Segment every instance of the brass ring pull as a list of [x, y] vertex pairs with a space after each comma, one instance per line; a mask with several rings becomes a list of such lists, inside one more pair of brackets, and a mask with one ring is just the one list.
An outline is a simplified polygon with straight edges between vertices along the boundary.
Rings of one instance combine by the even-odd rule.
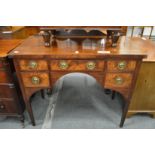
[[0, 109], [5, 109], [5, 105], [0, 105]]
[[38, 62], [32, 61], [29, 62], [29, 66], [32, 70], [33, 69], [37, 68], [38, 64], [36, 63]]
[[36, 76], [33, 76], [31, 80], [34, 85], [35, 83], [35, 85], [40, 83], [40, 78]]
[[123, 84], [124, 81], [122, 77], [117, 76], [116, 78], [115, 76], [115, 83], [119, 85]]
[[126, 61], [122, 61], [118, 63], [118, 69], [120, 70], [124, 70], [125, 69], [127, 65]]
[[96, 66], [95, 62], [91, 61], [87, 63], [86, 66], [88, 70], [94, 70]]
[[62, 70], [63, 68], [63, 70], [68, 68], [68, 63], [65, 61], [60, 61], [59, 66]]

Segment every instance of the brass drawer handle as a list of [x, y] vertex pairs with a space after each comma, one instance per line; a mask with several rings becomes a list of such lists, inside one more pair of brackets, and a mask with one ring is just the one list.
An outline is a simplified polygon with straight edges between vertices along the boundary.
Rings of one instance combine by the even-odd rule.
[[62, 70], [63, 68], [63, 70], [68, 68], [68, 63], [65, 61], [60, 61], [59, 66]]
[[34, 85], [35, 83], [35, 85], [40, 83], [40, 78], [36, 76], [33, 76], [31, 80]]
[[127, 65], [126, 61], [120, 61], [118, 64], [118, 69], [120, 70], [124, 70], [125, 69]]
[[94, 70], [96, 66], [95, 62], [91, 61], [87, 63], [86, 66], [88, 70]]
[[5, 109], [5, 105], [1, 104], [0, 107], [1, 111], [3, 109]]
[[32, 69], [36, 69], [38, 65], [37, 62], [33, 61], [30, 61], [29, 63], [29, 67]]
[[118, 76], [116, 77], [115, 78], [115, 83], [119, 85], [123, 84], [124, 81], [122, 77]]

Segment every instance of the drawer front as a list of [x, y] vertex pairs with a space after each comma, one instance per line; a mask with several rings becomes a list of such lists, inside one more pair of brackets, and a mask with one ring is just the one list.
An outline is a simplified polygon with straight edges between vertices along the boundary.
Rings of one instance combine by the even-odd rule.
[[129, 88], [131, 86], [132, 78], [132, 74], [128, 73], [108, 73], [106, 74], [105, 83], [105, 87], [108, 88], [117, 88], [115, 87], [124, 88]]
[[4, 71], [0, 70], [0, 83], [8, 83], [12, 82], [12, 78], [10, 76], [7, 71]]
[[26, 72], [25, 72], [21, 73], [21, 74], [24, 86], [27, 87], [49, 87], [49, 77], [48, 73], [40, 72], [32, 73]]
[[5, 60], [0, 60], [0, 70], [5, 71], [5, 70], [9, 70], [9, 63]]
[[134, 71], [136, 67], [136, 61], [132, 61], [120, 60], [115, 61], [117, 60], [112, 61], [114, 60], [110, 61], [107, 62], [107, 67], [108, 71]]
[[64, 71], [62, 70], [71, 71], [103, 71], [104, 67], [104, 61], [88, 60], [55, 60], [51, 61], [51, 64], [50, 64], [52, 72], [53, 71]]
[[0, 85], [0, 98], [13, 98], [16, 94], [16, 90], [14, 84], [9, 84], [11, 85]]
[[48, 65], [46, 61], [44, 60], [19, 60], [19, 66], [21, 71], [25, 71], [40, 70], [40, 71], [43, 70], [48, 70]]
[[16, 104], [14, 100], [10, 100], [0, 99], [0, 113], [18, 113], [17, 102]]
[[0, 60], [0, 70], [3, 70], [4, 69], [4, 65], [2, 60]]

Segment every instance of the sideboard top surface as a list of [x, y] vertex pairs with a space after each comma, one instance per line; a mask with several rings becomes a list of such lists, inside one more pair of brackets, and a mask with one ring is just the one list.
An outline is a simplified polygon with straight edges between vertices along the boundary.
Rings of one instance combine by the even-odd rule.
[[[28, 38], [20, 45], [11, 52], [8, 54], [12, 57], [13, 56], [27, 57], [25, 56], [35, 56], [39, 58], [40, 57], [41, 58], [45, 56], [48, 56], [52, 58], [67, 58], [71, 57], [78, 58], [101, 58], [107, 56], [128, 56], [141, 56], [146, 58], [142, 60], [145, 61], [155, 61], [155, 43], [149, 40], [145, 40], [141, 38], [136, 37], [130, 38], [125, 36], [121, 37], [116, 47], [108, 47], [88, 46], [80, 46], [74, 42], [69, 40], [57, 40], [57, 46], [45, 47], [44, 46], [44, 42], [42, 36], [32, 36]], [[104, 51], [103, 53], [98, 51]], [[108, 54], [107, 51], [111, 51]], [[147, 54], [147, 58], [145, 57]]]
[[6, 57], [8, 53], [9, 52], [19, 45], [22, 41], [22, 40], [15, 39], [12, 39], [8, 40], [0, 40], [0, 57]]

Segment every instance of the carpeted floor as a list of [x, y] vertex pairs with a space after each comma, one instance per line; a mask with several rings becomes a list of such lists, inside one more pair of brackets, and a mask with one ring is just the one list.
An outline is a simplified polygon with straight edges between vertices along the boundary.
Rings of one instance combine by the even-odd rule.
[[[102, 88], [94, 79], [87, 75], [79, 74], [71, 74], [65, 76], [61, 79], [57, 83], [50, 98], [46, 94], [46, 99], [41, 99], [40, 92], [36, 93], [32, 100], [32, 106], [34, 113], [36, 121], [36, 125], [34, 128], [31, 124], [26, 111], [25, 114], [25, 129], [38, 129], [42, 128], [47, 129], [91, 129], [104, 129], [102, 128], [109, 129], [107, 128], [114, 129], [119, 128], [119, 125], [121, 117], [121, 109], [123, 102], [121, 97], [118, 93], [113, 101], [110, 96], [105, 94]], [[137, 129], [150, 128], [155, 128], [155, 120], [150, 117], [146, 115], [136, 115], [126, 120], [123, 128], [133, 128]], [[18, 118], [8, 117], [5, 118], [1, 117], [0, 120], [0, 128], [6, 129], [18, 129], [23, 128]]]
[[[109, 128], [113, 129], [119, 128], [119, 125], [121, 117], [121, 112], [123, 101], [122, 97], [118, 94], [114, 100], [111, 99], [111, 96], [105, 94], [103, 88], [97, 83], [95, 79], [87, 75], [73, 73], [75, 74], [70, 74], [65, 76], [59, 81], [57, 89], [53, 92], [55, 94], [50, 102], [44, 123], [42, 128], [52, 128], [56, 129], [60, 128], [64, 129], [68, 128], [70, 129], [74, 128], [79, 129], [79, 128], [86, 129], [98, 129]], [[155, 128], [155, 120], [148, 116], [144, 115], [136, 115], [126, 120], [123, 128]], [[52, 109], [52, 103], [55, 105]]]

